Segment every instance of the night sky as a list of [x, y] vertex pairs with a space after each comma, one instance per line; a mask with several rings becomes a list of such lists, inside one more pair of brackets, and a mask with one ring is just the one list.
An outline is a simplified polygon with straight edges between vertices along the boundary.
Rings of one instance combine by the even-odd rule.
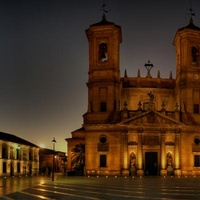
[[[10, 133], [27, 140], [37, 145], [43, 145], [47, 148], [52, 148], [52, 140], [54, 136], [57, 139], [56, 150], [66, 151], [66, 143], [65, 138], [71, 137], [71, 132], [81, 127], [83, 120], [82, 116], [87, 110], [87, 88], [86, 83], [88, 79], [88, 42], [85, 33], [85, 31], [90, 25], [101, 21], [102, 15], [101, 7], [104, 0], [11, 0], [0, 0], [0, 131]], [[120, 52], [120, 62], [121, 76], [125, 75], [123, 70], [127, 69], [128, 76], [136, 76], [139, 68], [142, 76], [146, 76], [146, 70], [143, 65], [149, 60], [155, 65], [151, 72], [152, 76], [156, 77], [158, 69], [162, 77], [169, 77], [170, 71], [173, 71], [173, 78], [175, 78], [175, 50], [172, 44], [176, 31], [189, 23], [187, 14], [190, 7], [190, 0], [125, 0], [121, 1], [111, 0], [105, 0], [111, 9], [107, 16], [107, 20], [113, 22], [122, 27], [122, 42]], [[195, 13], [194, 24], [200, 27], [200, 0], [192, 0], [192, 7]]]

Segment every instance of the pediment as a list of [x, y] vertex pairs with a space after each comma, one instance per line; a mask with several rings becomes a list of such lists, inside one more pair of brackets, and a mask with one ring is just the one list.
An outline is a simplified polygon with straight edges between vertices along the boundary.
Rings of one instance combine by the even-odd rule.
[[149, 110], [145, 112], [132, 117], [127, 119], [120, 122], [119, 125], [134, 125], [138, 126], [142, 124], [143, 125], [155, 126], [163, 124], [166, 126], [167, 125], [172, 126], [170, 125], [177, 126], [185, 126], [184, 124], [166, 115], [156, 111], [152, 110]]

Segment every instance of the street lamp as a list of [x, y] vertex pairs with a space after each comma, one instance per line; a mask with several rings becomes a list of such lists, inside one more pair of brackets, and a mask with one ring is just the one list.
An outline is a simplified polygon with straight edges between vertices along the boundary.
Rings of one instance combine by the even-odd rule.
[[52, 173], [52, 181], [54, 181], [54, 161], [55, 157], [54, 159], [55, 149], [55, 142], [56, 144], [55, 136], [53, 140], [52, 139], [53, 147], [53, 160]]

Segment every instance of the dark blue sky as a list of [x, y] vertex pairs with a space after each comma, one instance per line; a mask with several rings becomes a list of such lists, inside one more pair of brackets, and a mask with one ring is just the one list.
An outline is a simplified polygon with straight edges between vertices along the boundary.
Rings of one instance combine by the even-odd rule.
[[[71, 1], [65, 0], [0, 0], [0, 130], [21, 137], [38, 145], [44, 144], [48, 148], [52, 148], [51, 140], [56, 137], [57, 142], [56, 149], [66, 151], [66, 145], [65, 138], [71, 137], [71, 132], [81, 127], [83, 122], [82, 116], [87, 110], [87, 87], [86, 87], [88, 68], [88, 42], [84, 31], [92, 24], [100, 21], [102, 16], [100, 9], [104, 0], [75, 0]], [[140, 67], [142, 77], [146, 75], [146, 69], [143, 67], [149, 58], [154, 65], [151, 74], [155, 77], [159, 69], [162, 77], [168, 77], [171, 70], [175, 79], [175, 50], [172, 44], [177, 29], [187, 25], [188, 21], [187, 13], [190, 6], [190, 0], [170, 0], [166, 1], [154, 0], [125, 0], [121, 1], [111, 0], [106, 0], [106, 3], [110, 6], [111, 10], [107, 16], [107, 20], [114, 22], [122, 27], [122, 42], [120, 52], [121, 76], [127, 68], [128, 76], [136, 76]], [[195, 25], [200, 26], [200, 0], [192, 0], [192, 7], [196, 14], [194, 21]]]

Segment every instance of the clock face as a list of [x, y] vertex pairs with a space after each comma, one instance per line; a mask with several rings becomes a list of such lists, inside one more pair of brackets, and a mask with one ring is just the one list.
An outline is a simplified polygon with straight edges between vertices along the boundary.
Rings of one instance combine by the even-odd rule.
[[198, 77], [198, 74], [195, 74], [194, 76], [194, 80], [195, 78], [197, 81]]

